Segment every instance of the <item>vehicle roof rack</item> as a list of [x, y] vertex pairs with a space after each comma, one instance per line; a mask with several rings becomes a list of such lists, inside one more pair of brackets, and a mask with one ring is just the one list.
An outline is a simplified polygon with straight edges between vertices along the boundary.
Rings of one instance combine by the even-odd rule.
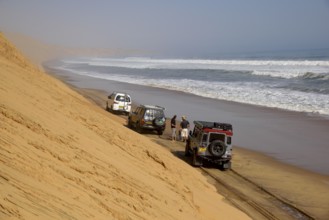
[[148, 108], [159, 108], [163, 110], [165, 110], [165, 108], [157, 105], [149, 105], [145, 104], [147, 105], [143, 104], [144, 105], [140, 105], [145, 107]]
[[110, 94], [116, 94], [120, 93], [126, 95], [130, 95], [126, 92], [121, 92], [123, 91], [119, 92], [121, 91], [117, 92], [119, 91], [114, 91]]
[[233, 126], [231, 124], [227, 123], [216, 122], [200, 121], [194, 121], [194, 123], [195, 125], [200, 127], [203, 128], [220, 129], [226, 131], [233, 131]]

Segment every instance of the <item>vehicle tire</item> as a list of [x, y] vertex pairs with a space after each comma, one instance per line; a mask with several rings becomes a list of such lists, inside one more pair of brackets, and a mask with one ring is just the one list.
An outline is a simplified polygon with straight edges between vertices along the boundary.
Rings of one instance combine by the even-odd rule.
[[208, 149], [211, 155], [218, 157], [220, 157], [225, 154], [227, 147], [225, 143], [221, 141], [217, 140], [213, 141], [209, 146]]
[[132, 128], [132, 124], [130, 119], [128, 119], [128, 127], [131, 128]]
[[139, 122], [137, 122], [136, 129], [137, 132], [141, 134], [142, 132], [143, 134], [143, 130], [142, 127], [141, 127]]
[[163, 130], [157, 130], [158, 135], [162, 135], [163, 134]]
[[162, 127], [165, 123], [165, 119], [164, 121], [162, 117], [159, 118], [155, 118], [153, 121], [153, 125], [158, 127]]

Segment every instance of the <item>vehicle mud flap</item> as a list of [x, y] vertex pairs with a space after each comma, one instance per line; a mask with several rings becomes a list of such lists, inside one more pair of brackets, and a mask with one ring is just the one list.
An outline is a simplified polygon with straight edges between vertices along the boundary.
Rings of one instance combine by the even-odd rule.
[[202, 160], [201, 158], [197, 156], [197, 152], [198, 150], [196, 147], [194, 150], [193, 148], [192, 162], [192, 166], [193, 166], [197, 167], [202, 166]]

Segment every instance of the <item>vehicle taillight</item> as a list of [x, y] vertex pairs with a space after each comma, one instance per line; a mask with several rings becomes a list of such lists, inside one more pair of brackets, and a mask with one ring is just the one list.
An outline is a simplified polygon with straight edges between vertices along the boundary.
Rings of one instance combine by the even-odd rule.
[[231, 138], [232, 137], [227, 137], [227, 144], [231, 144], [231, 140], [232, 142]]

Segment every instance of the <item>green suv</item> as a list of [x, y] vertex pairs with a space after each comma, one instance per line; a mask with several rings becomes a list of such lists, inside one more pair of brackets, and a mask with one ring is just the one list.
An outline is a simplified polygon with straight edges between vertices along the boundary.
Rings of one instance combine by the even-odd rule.
[[128, 127], [131, 128], [135, 128], [137, 132], [141, 133], [145, 130], [155, 130], [160, 135], [162, 135], [165, 129], [166, 124], [165, 120], [165, 116], [164, 112], [165, 108], [159, 106], [149, 105], [139, 105], [134, 111], [129, 114], [128, 119]]

